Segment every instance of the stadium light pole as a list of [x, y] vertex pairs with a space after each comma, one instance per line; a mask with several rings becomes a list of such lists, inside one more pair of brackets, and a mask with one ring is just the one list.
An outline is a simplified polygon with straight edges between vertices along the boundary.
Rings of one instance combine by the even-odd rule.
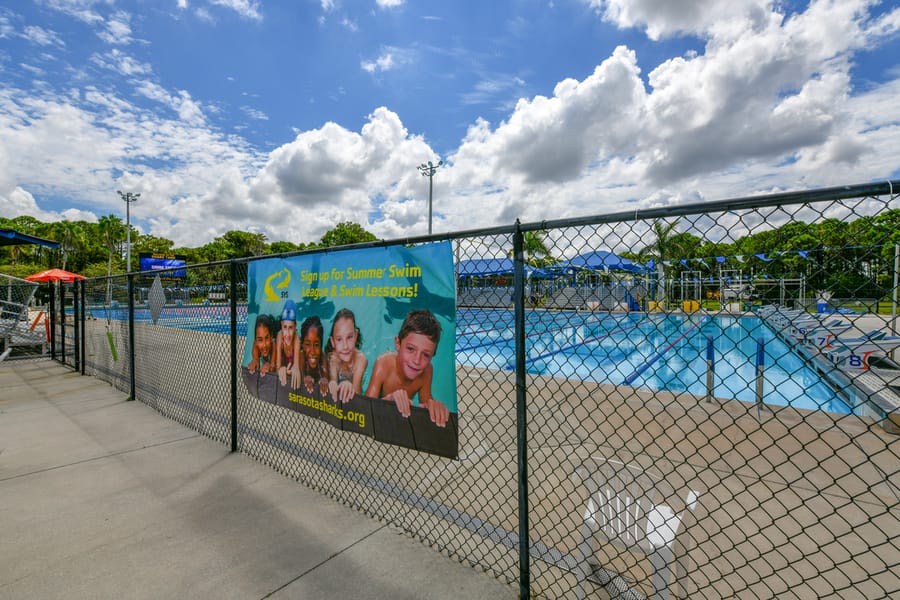
[[128, 192], [124, 193], [121, 191], [117, 190], [117, 192], [126, 204], [126, 272], [131, 272], [131, 263], [130, 222], [130, 204], [134, 202], [139, 198], [141, 194]]
[[433, 177], [439, 167], [443, 165], [442, 159], [435, 164], [430, 161], [422, 164], [417, 167], [423, 176], [427, 176], [429, 179], [429, 191], [428, 214], [428, 234], [432, 235], [432, 211], [433, 189]]

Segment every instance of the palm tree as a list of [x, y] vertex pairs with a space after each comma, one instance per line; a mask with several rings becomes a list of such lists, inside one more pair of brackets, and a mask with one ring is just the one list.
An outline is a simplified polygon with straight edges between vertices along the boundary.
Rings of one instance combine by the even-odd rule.
[[80, 251], [84, 243], [84, 232], [79, 222], [63, 221], [54, 224], [54, 229], [60, 242], [60, 248], [62, 256], [62, 269], [66, 271], [69, 260], [69, 255]]
[[19, 245], [13, 244], [15, 245], [10, 246], [11, 264], [11, 275], [15, 277], [16, 271], [16, 267], [18, 258], [21, 254], [21, 249]]
[[118, 216], [110, 215], [99, 218], [99, 231], [108, 251], [107, 291], [107, 305], [111, 304], [111, 282], [112, 260], [113, 253], [119, 245], [122, 238], [125, 232], [125, 228]]
[[[550, 255], [550, 251], [547, 247], [545, 241], [547, 231], [543, 230], [537, 231], [526, 231], [523, 235], [523, 250], [525, 257], [525, 263], [535, 267], [540, 267], [555, 262]], [[514, 259], [514, 250], [508, 250], [508, 256]]]
[[674, 258], [680, 251], [674, 239], [676, 237], [674, 233], [679, 223], [678, 218], [670, 223], [666, 223], [660, 220], [654, 220], [652, 228], [656, 238], [654, 243], [646, 247], [641, 253], [646, 258], [653, 258], [656, 264], [657, 278], [659, 282], [657, 300], [665, 303], [667, 297], [665, 261]]

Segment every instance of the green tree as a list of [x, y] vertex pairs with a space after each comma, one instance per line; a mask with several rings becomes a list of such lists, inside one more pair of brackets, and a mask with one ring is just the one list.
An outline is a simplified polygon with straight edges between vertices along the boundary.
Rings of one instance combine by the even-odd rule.
[[[540, 268], [559, 262], [553, 258], [550, 251], [547, 247], [545, 242], [547, 230], [539, 230], [537, 231], [527, 231], [523, 233], [523, 251], [525, 263], [531, 266]], [[510, 249], [507, 256], [514, 258], [514, 250]]]
[[137, 235], [137, 240], [133, 235], [134, 245], [133, 252], [137, 254], [143, 253], [160, 254], [173, 254], [172, 249], [174, 245], [173, 241], [169, 239], [148, 234]]
[[664, 302], [667, 298], [667, 287], [666, 283], [667, 271], [665, 263], [676, 259], [685, 258], [683, 244], [692, 241], [680, 235], [675, 231], [680, 221], [677, 219], [668, 223], [661, 220], [655, 220], [652, 225], [652, 231], [655, 237], [654, 243], [647, 246], [640, 253], [644, 263], [654, 260], [659, 285], [657, 299]]
[[42, 222], [32, 216], [22, 215], [24, 216], [19, 216], [12, 219], [13, 224], [12, 228], [21, 233], [31, 235], [35, 235], [36, 228], [40, 226]]
[[230, 248], [229, 258], [240, 258], [256, 256], [260, 256], [266, 253], [267, 247], [266, 239], [266, 234], [233, 230], [228, 232], [221, 237]]
[[54, 224], [54, 228], [55, 238], [60, 244], [59, 250], [61, 255], [61, 268], [64, 270], [72, 270], [70, 263], [70, 257], [76, 257], [81, 251], [84, 245], [85, 237], [85, 233], [81, 221], [62, 221]]
[[375, 235], [365, 230], [361, 225], [349, 221], [340, 223], [322, 236], [320, 246], [325, 247], [332, 247], [365, 242], [374, 241], [378, 239]]
[[282, 254], [302, 250], [306, 248], [306, 244], [297, 244], [287, 241], [277, 241], [270, 244], [269, 251], [272, 254]]
[[110, 214], [99, 219], [99, 232], [108, 252], [108, 256], [107, 277], [111, 276], [112, 272], [113, 258], [114, 253], [121, 254], [121, 244], [125, 234], [125, 227], [120, 218], [116, 215]]

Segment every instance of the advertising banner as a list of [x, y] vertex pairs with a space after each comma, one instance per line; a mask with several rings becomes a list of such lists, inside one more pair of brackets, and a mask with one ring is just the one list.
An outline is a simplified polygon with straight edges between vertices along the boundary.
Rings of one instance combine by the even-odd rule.
[[403, 246], [338, 251], [260, 260], [248, 264], [248, 330], [243, 363], [243, 378], [249, 392], [258, 398], [324, 421], [341, 430], [369, 436], [377, 440], [455, 459], [458, 453], [458, 424], [455, 361], [455, 275], [450, 241], [409, 247]]
[[152, 276], [170, 279], [186, 279], [186, 257], [181, 255], [139, 253], [139, 270], [143, 272], [152, 271], [159, 271]]

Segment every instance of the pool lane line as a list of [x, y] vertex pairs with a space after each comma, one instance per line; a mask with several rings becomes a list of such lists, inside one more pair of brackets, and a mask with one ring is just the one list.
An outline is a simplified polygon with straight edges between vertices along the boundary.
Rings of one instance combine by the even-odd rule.
[[[462, 348], [456, 347], [454, 352], [461, 352], [512, 341], [514, 337], [510, 338], [501, 338], [487, 341], [482, 343], [470, 345]], [[526, 334], [525, 338], [543, 335], [550, 331], [550, 329], [539, 331]], [[460, 334], [460, 336], [473, 335], [476, 333], [485, 333], [489, 331], [498, 331], [498, 329], [492, 329], [475, 332], [468, 334]], [[593, 338], [580, 343], [579, 345], [610, 335], [616, 332], [611, 332], [597, 338]], [[566, 325], [569, 327], [573, 327], [586, 325], [589, 322], [585, 321], [578, 325]], [[597, 319], [598, 323], [602, 323], [605, 319]], [[556, 330], [561, 332], [561, 328]]]
[[[568, 324], [565, 326], [579, 326], [596, 323], [601, 323], [611, 318], [616, 321], [616, 319], [607, 315], [601, 318], [592, 315], [587, 318], [577, 325]], [[501, 330], [501, 328], [495, 327], [490, 327], [471, 331], [458, 333], [457, 338], [481, 334]], [[487, 320], [466, 323], [458, 320], [456, 323], [457, 331], [462, 327], [481, 326], [488, 324], [496, 324], [496, 321]], [[528, 318], [525, 325], [535, 325], [544, 323], [543, 319], [539, 317], [537, 318]], [[554, 320], [551, 324], [558, 325]]]
[[[643, 319], [629, 326], [620, 328], [570, 345], [533, 357], [529, 357], [525, 362], [526, 365], [572, 349], [581, 346], [598, 341], [616, 334], [623, 333], [637, 328], [643, 324]], [[510, 368], [509, 364], [506, 368]]]
[[684, 339], [692, 332], [702, 326], [709, 317], [705, 316], [688, 329], [684, 331], [673, 341], [650, 357], [647, 361], [631, 374], [623, 380], [623, 384], [627, 385], [631, 385], [635, 379], [636, 379], [654, 363], [679, 342]]
[[[538, 360], [564, 352], [580, 346], [600, 340], [607, 337], [632, 330], [644, 324], [645, 321], [653, 321], [652, 316], [644, 316], [639, 320], [628, 327], [622, 327], [582, 341], [532, 358], [528, 358], [525, 362], [526, 365]], [[479, 347], [498, 343], [501, 341], [509, 341], [509, 339], [492, 341], [484, 344], [468, 347], [457, 351], [474, 349]], [[507, 363], [503, 370], [510, 370], [514, 368], [514, 363]], [[542, 335], [546, 332], [538, 332], [527, 335], [526, 338], [536, 335]]]

